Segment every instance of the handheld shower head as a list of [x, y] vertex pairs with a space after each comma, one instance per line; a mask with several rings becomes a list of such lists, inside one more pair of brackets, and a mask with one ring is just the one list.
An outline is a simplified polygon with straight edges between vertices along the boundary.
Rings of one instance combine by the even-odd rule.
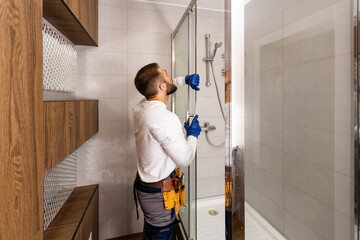
[[216, 42], [214, 46], [214, 52], [213, 50], [212, 58], [214, 58], [216, 54], [218, 47], [219, 49], [222, 45], [222, 42]]
[[220, 48], [222, 46], [222, 42], [216, 42], [215, 44], [215, 48]]

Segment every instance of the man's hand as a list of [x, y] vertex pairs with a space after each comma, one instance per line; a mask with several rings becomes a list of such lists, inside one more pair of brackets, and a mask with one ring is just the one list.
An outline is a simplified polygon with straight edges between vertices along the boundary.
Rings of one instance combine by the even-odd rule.
[[192, 121], [191, 125], [189, 126], [186, 121], [184, 124], [184, 128], [185, 128], [187, 132], [187, 136], [191, 136], [190, 135], [195, 137], [198, 138], [198, 135], [199, 137], [201, 131], [201, 127], [199, 126], [198, 115], [196, 115]]
[[200, 79], [198, 74], [193, 74], [191, 75], [186, 75], [185, 79], [185, 83], [187, 84], [193, 89], [197, 91], [198, 91], [201, 89], [197, 87], [199, 86], [199, 81]]

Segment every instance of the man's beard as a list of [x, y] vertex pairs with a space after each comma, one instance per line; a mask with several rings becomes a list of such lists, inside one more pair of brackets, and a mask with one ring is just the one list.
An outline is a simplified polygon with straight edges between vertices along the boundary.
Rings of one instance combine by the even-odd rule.
[[173, 93], [177, 91], [177, 87], [173, 84], [167, 83], [166, 81], [167, 89], [167, 95], [173, 94]]

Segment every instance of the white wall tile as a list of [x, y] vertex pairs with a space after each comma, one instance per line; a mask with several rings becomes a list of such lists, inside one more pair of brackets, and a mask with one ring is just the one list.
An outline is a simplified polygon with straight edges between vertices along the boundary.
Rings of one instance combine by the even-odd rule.
[[353, 57], [350, 53], [345, 55], [335, 56], [335, 93], [338, 94], [351, 94], [353, 90], [354, 86], [352, 75], [353, 69]]
[[354, 126], [352, 117], [353, 115], [353, 103], [352, 96], [350, 95], [336, 95], [335, 98], [335, 132], [348, 135], [352, 135], [353, 133], [353, 126]]
[[106, 5], [113, 6], [122, 7], [126, 8], [127, 6], [127, 4], [128, 0], [99, 0], [99, 4], [102, 5]]
[[80, 98], [106, 99], [117, 98], [122, 97], [126, 99], [127, 91], [127, 76], [102, 75], [82, 75], [78, 77], [78, 82], [76, 92], [76, 96]]
[[115, 236], [120, 236], [127, 235], [128, 233], [127, 228], [127, 224], [123, 224], [128, 221], [128, 213], [126, 212], [122, 212], [122, 213], [110, 215], [102, 216], [99, 219], [99, 238], [102, 240], [112, 238]]
[[301, 191], [289, 184], [285, 183], [285, 210], [305, 224], [309, 228], [320, 236], [325, 239], [332, 239], [334, 235], [334, 223], [333, 219], [334, 213], [334, 209], [326, 204], [321, 202]]
[[102, 192], [99, 196], [99, 214], [100, 218], [104, 216], [107, 216], [117, 214], [126, 213], [128, 209], [127, 200], [127, 194], [123, 194], [126, 192], [126, 187], [122, 186], [116, 191], [108, 192]]
[[123, 143], [122, 144], [112, 145], [89, 146], [88, 144], [83, 144], [77, 151], [77, 167], [78, 171], [89, 171], [99, 169], [108, 169], [115, 168], [126, 167], [128, 163], [127, 160], [127, 151], [128, 145]]
[[127, 21], [128, 13], [127, 8], [117, 7], [118, 6], [104, 5], [100, 4], [98, 9], [99, 13], [99, 20], [98, 25], [99, 23], [99, 28], [115, 29], [126, 30], [127, 28]]
[[317, 234], [311, 230], [303, 223], [287, 212], [285, 212], [285, 219], [284, 223], [285, 227], [285, 236], [289, 239], [299, 240], [308, 239], [317, 240], [321, 240], [324, 238], [322, 238]]
[[224, 157], [221, 157], [203, 158], [200, 156], [198, 156], [197, 161], [197, 174], [198, 179], [213, 177], [225, 177], [225, 168]]
[[354, 233], [356, 232], [353, 218], [349, 218], [349, 217], [337, 211], [335, 211], [335, 240], [350, 239], [354, 239]]
[[81, 75], [122, 75], [127, 76], [127, 53], [117, 53], [95, 52], [89, 52], [79, 51], [78, 54], [78, 74]]
[[167, 33], [156, 33], [146, 32], [128, 31], [128, 53], [154, 54], [166, 54], [171, 55], [171, 34]]
[[197, 186], [197, 195], [198, 199], [199, 199], [221, 195], [225, 194], [225, 179], [222, 175], [221, 177], [214, 177], [210, 178], [198, 179]]
[[120, 121], [116, 122], [99, 122], [99, 132], [94, 136], [86, 142], [90, 146], [112, 145], [122, 144], [127, 142], [127, 136], [128, 122], [126, 121]]
[[353, 201], [354, 203], [353, 185], [354, 187], [354, 178], [348, 176], [340, 173], [335, 173], [335, 209], [337, 210], [346, 216], [351, 217], [353, 217], [354, 206]]
[[168, 71], [169, 73], [171, 70], [171, 59], [170, 55], [159, 55], [141, 54], [137, 54], [129, 53], [128, 56], [128, 75], [133, 76], [135, 76], [138, 71], [144, 66], [150, 63], [157, 62], [160, 66], [162, 68]]
[[[225, 160], [225, 149], [224, 147], [219, 149], [211, 146], [208, 143], [205, 138], [199, 138], [197, 148], [197, 152], [198, 156], [200, 156], [204, 158], [213, 157], [224, 157]], [[220, 144], [225, 140], [221, 137], [217, 137], [213, 138], [210, 138], [213, 144]]]
[[335, 19], [335, 51], [336, 55], [348, 54], [352, 52], [353, 48], [352, 40], [353, 28], [353, 20], [352, 18], [353, 14], [349, 13]]
[[345, 135], [341, 134], [336, 134], [335, 137], [335, 171], [344, 174], [348, 176], [353, 176], [354, 174], [353, 168], [354, 168], [353, 164], [354, 142], [354, 136]]
[[284, 83], [285, 95], [297, 95], [320, 94], [335, 94], [335, 76], [334, 72], [335, 66], [335, 58], [327, 58], [319, 60], [308, 62], [307, 63], [290, 66], [284, 69]]
[[78, 51], [87, 51], [108, 52], [119, 52], [126, 53], [128, 45], [127, 40], [127, 36], [128, 32], [124, 30], [110, 29], [105, 29], [99, 28], [98, 31], [98, 47], [94, 47], [82, 46], [78, 45], [76, 47]]
[[115, 99], [100, 99], [99, 104], [99, 121], [124, 121], [128, 120], [127, 111], [128, 106], [127, 103], [127, 99], [125, 98], [117, 98]]
[[151, 11], [139, 9], [129, 8], [128, 11], [128, 30], [133, 31], [138, 31], [158, 33], [172, 33], [175, 28], [180, 20], [183, 12], [178, 14], [174, 13], [168, 13], [164, 12], [160, 13], [156, 11]]
[[121, 167], [120, 168], [100, 169], [95, 169], [87, 171], [78, 172], [78, 186], [93, 184], [99, 184], [99, 191], [101, 195], [103, 191], [104, 192], [114, 192], [132, 183], [128, 183], [127, 175], [123, 173], [125, 168]]

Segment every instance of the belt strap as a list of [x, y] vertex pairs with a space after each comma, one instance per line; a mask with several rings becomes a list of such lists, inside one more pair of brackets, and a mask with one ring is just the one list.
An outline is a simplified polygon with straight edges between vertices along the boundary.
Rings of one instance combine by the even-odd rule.
[[133, 186], [133, 192], [135, 204], [136, 208], [137, 220], [139, 219], [138, 204], [137, 199], [136, 188], [136, 184], [139, 179], [139, 176], [137, 172], [136, 176]]

